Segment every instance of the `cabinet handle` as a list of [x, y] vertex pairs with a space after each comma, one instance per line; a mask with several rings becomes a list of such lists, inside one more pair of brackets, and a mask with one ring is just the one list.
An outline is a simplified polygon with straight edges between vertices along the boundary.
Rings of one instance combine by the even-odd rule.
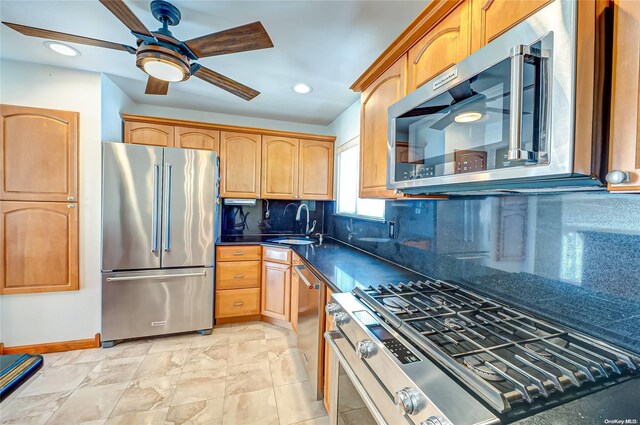
[[67, 208], [73, 209], [74, 207], [75, 209], [75, 205], [73, 204], [67, 204]]
[[243, 306], [244, 304], [245, 303], [241, 301], [239, 302], [234, 302], [234, 304], [232, 305], [237, 306]]
[[235, 256], [241, 256], [245, 254], [245, 252], [241, 251], [236, 251], [232, 254]]
[[74, 201], [77, 199], [73, 196], [70, 196], [66, 199], [69, 201]]
[[244, 276], [244, 274], [236, 274], [232, 277], [237, 278], [243, 278]]
[[627, 172], [619, 170], [613, 170], [608, 173], [607, 174], [605, 178], [608, 183], [613, 184], [619, 184], [630, 181], [630, 176], [629, 172]]

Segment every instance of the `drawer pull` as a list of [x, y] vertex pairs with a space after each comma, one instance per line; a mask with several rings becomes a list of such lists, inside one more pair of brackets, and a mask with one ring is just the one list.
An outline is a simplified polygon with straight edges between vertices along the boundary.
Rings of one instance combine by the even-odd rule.
[[235, 256], [241, 256], [245, 254], [245, 252], [243, 251], [236, 251], [232, 254]]
[[238, 302], [234, 302], [233, 305], [237, 307], [245, 305], [244, 304], [244, 302], [240, 301]]
[[232, 277], [239, 279], [244, 277], [244, 274], [236, 274]]

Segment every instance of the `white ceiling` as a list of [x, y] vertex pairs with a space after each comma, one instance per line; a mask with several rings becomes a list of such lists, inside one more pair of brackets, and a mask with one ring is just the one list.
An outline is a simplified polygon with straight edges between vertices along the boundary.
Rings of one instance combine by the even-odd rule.
[[[176, 37], [183, 40], [260, 20], [272, 38], [275, 48], [200, 59], [200, 63], [261, 92], [260, 96], [248, 102], [195, 78], [171, 86], [168, 97], [144, 95], [146, 75], [135, 66], [135, 56], [123, 52], [81, 45], [74, 45], [82, 54], [72, 59], [56, 54], [43, 46], [43, 40], [24, 36], [3, 25], [0, 31], [0, 57], [106, 73], [134, 102], [313, 124], [327, 125], [359, 97], [348, 88], [425, 6], [428, 0], [390, 1], [227, 1], [177, 0], [172, 2], [182, 11], [182, 21], [179, 26], [171, 28]], [[96, 0], [49, 1], [0, 0], [0, 18], [5, 21], [132, 45], [136, 41], [126, 27]], [[149, 10], [149, 1], [126, 1], [129, 7], [151, 31], [159, 27]], [[300, 95], [292, 91], [291, 86], [303, 81], [313, 87], [312, 94]]]

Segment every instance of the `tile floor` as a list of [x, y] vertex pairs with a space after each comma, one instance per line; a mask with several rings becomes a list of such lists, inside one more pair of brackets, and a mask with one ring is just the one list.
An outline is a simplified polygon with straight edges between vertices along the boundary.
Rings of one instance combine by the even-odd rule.
[[295, 347], [295, 336], [292, 332], [266, 323], [253, 322], [216, 327], [211, 335], [188, 334], [123, 343], [108, 349], [91, 349], [44, 355], [44, 367], [0, 405], [0, 424], [41, 425], [131, 425], [176, 424], [271, 425], [328, 425], [329, 421], [322, 402], [310, 399], [306, 374]]

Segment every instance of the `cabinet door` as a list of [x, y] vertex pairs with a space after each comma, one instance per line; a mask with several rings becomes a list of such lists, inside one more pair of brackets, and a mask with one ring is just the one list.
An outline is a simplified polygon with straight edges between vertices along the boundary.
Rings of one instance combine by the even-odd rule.
[[470, 35], [469, 31], [470, 25], [469, 1], [464, 1], [425, 35], [420, 41], [409, 50], [408, 59], [408, 90], [411, 92], [426, 82], [468, 56], [470, 52]]
[[362, 92], [361, 99], [360, 169], [360, 198], [391, 198], [396, 197], [392, 191], [386, 189], [387, 171], [387, 111], [390, 106], [402, 98], [406, 93], [406, 79], [407, 57], [406, 55], [396, 62], [365, 90]]
[[217, 130], [202, 129], [185, 127], [175, 127], [175, 147], [183, 148], [207, 150], [211, 150], [219, 152], [219, 144], [220, 132]]
[[332, 142], [328, 142], [305, 140], [300, 140], [299, 162], [298, 185], [298, 194], [300, 199], [321, 200], [331, 200], [333, 197], [333, 170], [334, 146]]
[[227, 197], [232, 198], [260, 198], [261, 141], [261, 136], [254, 134], [226, 132], [221, 132], [220, 145], [220, 173], [221, 179], [220, 196], [223, 198]]
[[0, 200], [52, 201], [64, 202], [77, 200], [78, 148], [78, 124], [79, 114], [74, 112], [6, 105], [1, 105], [0, 132], [0, 190]]
[[291, 283], [290, 266], [276, 263], [263, 262], [262, 277], [262, 300], [261, 304], [262, 310], [262, 315], [286, 321], [290, 321], [290, 307]]
[[0, 294], [11, 294], [74, 290], [78, 289], [78, 209], [76, 203], [25, 202], [3, 201], [0, 206], [0, 258], [4, 262], [0, 274]]
[[262, 140], [262, 186], [261, 191], [262, 197], [269, 199], [295, 199], [297, 195], [298, 171], [298, 161], [299, 139], [273, 136], [263, 136]]
[[174, 147], [174, 127], [169, 125], [152, 124], [124, 121], [124, 143], [158, 146], [163, 147]]
[[291, 273], [291, 306], [290, 321], [293, 329], [296, 334], [298, 333], [298, 302], [299, 292], [300, 278], [297, 272], [293, 271]]
[[555, 0], [472, 0], [472, 52], [487, 44], [541, 8]]
[[[330, 367], [332, 360], [332, 353], [327, 341], [324, 340], [324, 387], [324, 403], [325, 407], [328, 412], [330, 411], [330, 397], [331, 373]], [[325, 332], [333, 330], [332, 316], [326, 315], [325, 318]], [[328, 304], [331, 300], [331, 296], [333, 292], [330, 288], [326, 287], [326, 301]]]
[[613, 191], [640, 191], [640, 2], [620, 0], [616, 2], [616, 27], [614, 53], [614, 81], [612, 107], [612, 121], [610, 163], [610, 171], [617, 170], [629, 173], [629, 180], [618, 184], [609, 184], [609, 189]]

